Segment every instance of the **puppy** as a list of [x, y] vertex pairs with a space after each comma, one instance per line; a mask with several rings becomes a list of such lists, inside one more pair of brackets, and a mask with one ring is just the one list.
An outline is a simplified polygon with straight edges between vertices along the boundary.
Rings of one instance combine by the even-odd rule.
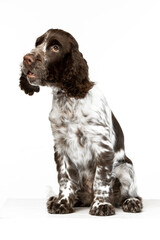
[[30, 53], [25, 55], [22, 64], [22, 73], [20, 79], [20, 88], [27, 94], [32, 95], [40, 90], [40, 86], [50, 86], [53, 90], [53, 103], [49, 118], [51, 125], [54, 138], [54, 155], [58, 173], [59, 191], [58, 197], [52, 196], [47, 203], [48, 212], [52, 214], [63, 214], [73, 212], [73, 207], [78, 206], [90, 206], [90, 215], [107, 216], [115, 214], [115, 207], [122, 206], [123, 211], [135, 213], [142, 211], [142, 199], [138, 196], [135, 183], [135, 176], [132, 161], [125, 155], [123, 132], [118, 122], [110, 109], [104, 96], [94, 83], [89, 80], [88, 73], [88, 68], [87, 63], [82, 54], [80, 53], [78, 43], [72, 35], [62, 30], [56, 29], [50, 29], [36, 40], [35, 48]]

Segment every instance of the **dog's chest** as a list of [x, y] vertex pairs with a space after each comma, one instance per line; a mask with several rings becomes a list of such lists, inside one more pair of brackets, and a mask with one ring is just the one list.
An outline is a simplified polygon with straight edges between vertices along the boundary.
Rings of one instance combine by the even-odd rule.
[[75, 101], [70, 101], [63, 104], [58, 103], [60, 102], [54, 102], [53, 107], [50, 113], [49, 118], [51, 122], [51, 125], [54, 138], [54, 141], [59, 153], [66, 153], [72, 161], [76, 164], [84, 165], [88, 164], [88, 162], [92, 160], [92, 156], [91, 147], [93, 136], [93, 131], [91, 130], [91, 126], [88, 121], [90, 113], [91, 112], [87, 110], [88, 106], [82, 104]]
[[110, 110], [106, 102], [105, 98], [103, 98], [95, 88], [83, 99], [78, 99], [61, 97], [57, 95], [54, 96], [52, 109], [49, 116], [49, 120], [50, 120], [56, 148], [59, 154], [66, 154], [76, 165], [80, 165], [86, 167], [90, 162], [94, 161], [95, 156], [99, 154], [101, 150], [101, 143], [106, 137], [110, 137], [109, 121], [111, 114]]

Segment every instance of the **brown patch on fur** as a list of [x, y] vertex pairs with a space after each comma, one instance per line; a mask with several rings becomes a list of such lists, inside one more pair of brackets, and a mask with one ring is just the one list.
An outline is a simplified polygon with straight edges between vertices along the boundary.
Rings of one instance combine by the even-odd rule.
[[78, 140], [79, 143], [81, 147], [84, 147], [86, 140], [86, 138], [83, 134], [79, 128], [76, 133]]
[[132, 161], [126, 156], [122, 159], [118, 160], [118, 161], [115, 166], [116, 166], [126, 163], [133, 165]]
[[59, 81], [56, 82], [56, 86], [57, 86], [64, 90], [67, 96], [69, 97], [80, 98], [84, 98], [88, 92], [94, 85], [94, 83], [89, 81], [88, 72], [88, 66], [86, 61], [83, 57], [83, 55], [79, 52], [78, 48], [74, 47], [73, 46], [75, 44], [73, 44], [71, 50], [67, 57], [67, 59], [65, 63], [65, 67], [61, 77], [60, 77]]
[[113, 163], [114, 152], [112, 151], [105, 151], [103, 152], [98, 156], [97, 161], [97, 165], [103, 166], [107, 166], [111, 172]]
[[81, 182], [81, 186], [79, 191], [77, 192], [77, 196], [78, 198], [81, 202], [82, 203], [81, 206], [90, 206], [91, 203], [93, 199], [93, 176], [92, 178], [88, 178], [88, 176], [87, 175], [83, 175]]
[[116, 140], [114, 148], [115, 153], [116, 152], [122, 149], [124, 149], [124, 137], [123, 132], [118, 122], [113, 113], [112, 114], [112, 119], [113, 127], [115, 134]]
[[68, 166], [69, 164], [68, 169], [68, 173], [73, 182], [77, 184], [79, 183], [79, 174], [77, 169], [74, 163], [68, 158]]
[[116, 207], [118, 207], [122, 204], [121, 191], [120, 189], [121, 185], [121, 184], [118, 178], [112, 178], [112, 187], [111, 196], [111, 200], [112, 204]]
[[124, 160], [125, 162], [130, 164], [133, 165], [132, 161], [131, 161], [126, 155]]

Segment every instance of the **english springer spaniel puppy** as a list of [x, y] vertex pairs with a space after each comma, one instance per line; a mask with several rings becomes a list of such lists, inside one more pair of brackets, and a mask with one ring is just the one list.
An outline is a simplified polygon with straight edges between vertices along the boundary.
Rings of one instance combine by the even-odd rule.
[[56, 29], [50, 29], [36, 40], [35, 47], [32, 51], [24, 56], [22, 67], [22, 73], [20, 79], [20, 88], [27, 94], [32, 95], [40, 90], [39, 86], [48, 86], [52, 88], [53, 92], [53, 102], [51, 111], [49, 117], [54, 138], [54, 154], [58, 172], [59, 192], [58, 196], [50, 197], [47, 203], [48, 212], [52, 214], [63, 214], [73, 212], [73, 207], [82, 206], [90, 206], [90, 215], [107, 216], [115, 214], [115, 207], [122, 207], [123, 211], [135, 213], [142, 211], [142, 200], [137, 194], [134, 170], [131, 160], [126, 156], [124, 146], [124, 138], [122, 130], [118, 122], [110, 109], [104, 96], [94, 83], [89, 80], [87, 63], [80, 52], [78, 44], [72, 35], [62, 30]]

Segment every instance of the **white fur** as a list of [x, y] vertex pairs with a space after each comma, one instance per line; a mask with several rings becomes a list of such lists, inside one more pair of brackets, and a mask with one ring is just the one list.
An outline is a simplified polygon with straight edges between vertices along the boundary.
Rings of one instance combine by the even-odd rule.
[[123, 160], [125, 156], [125, 153], [123, 149], [119, 150], [121, 151], [115, 152], [114, 157], [114, 162], [113, 167], [115, 167], [119, 160]]
[[68, 199], [70, 194], [74, 193], [71, 187], [71, 183], [69, 180], [66, 185], [64, 186], [66, 187], [61, 187], [61, 191], [63, 191], [63, 198], [60, 199], [60, 201], [63, 199]]
[[96, 201], [95, 201], [92, 206], [92, 209], [96, 208], [96, 209], [100, 207], [98, 206], [106, 205], [106, 204], [111, 206], [112, 205], [108, 202], [100, 203], [102, 202]]
[[42, 44], [39, 45], [30, 52], [33, 53], [36, 55], [43, 53], [44, 55], [44, 60], [46, 60], [46, 51], [48, 36], [50, 34], [47, 34], [46, 37], [42, 43]]

